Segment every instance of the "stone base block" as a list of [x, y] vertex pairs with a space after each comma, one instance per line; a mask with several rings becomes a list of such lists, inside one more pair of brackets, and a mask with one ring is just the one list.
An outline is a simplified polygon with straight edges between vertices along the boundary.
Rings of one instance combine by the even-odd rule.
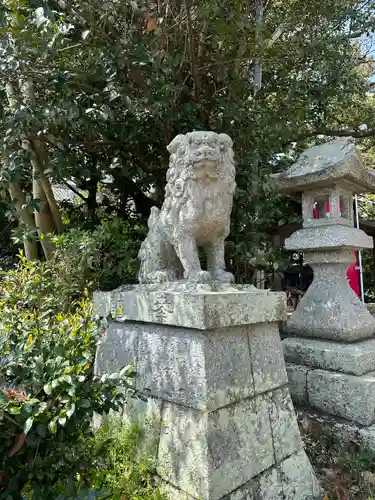
[[126, 291], [116, 291], [98, 301], [105, 309], [122, 306], [122, 315], [111, 319], [97, 349], [95, 368], [97, 374], [114, 372], [133, 361], [137, 373], [136, 386], [149, 400], [132, 402], [124, 409], [124, 421], [153, 424], [147, 437], [148, 447], [155, 456], [157, 476], [169, 491], [170, 500], [186, 498], [195, 500], [284, 499], [309, 500], [316, 490], [316, 478], [304, 453], [294, 410], [287, 383], [287, 376], [278, 326], [283, 317], [285, 297], [277, 293], [240, 290], [216, 292], [166, 290], [160, 291], [140, 287]]
[[[310, 463], [304, 451], [302, 450], [286, 458], [279, 466], [274, 466], [255, 477], [250, 481], [228, 495], [226, 495], [220, 500], [314, 500], [320, 498], [321, 494], [321, 489]], [[192, 496], [176, 488], [167, 482], [160, 480], [160, 485], [163, 492], [167, 494], [168, 498], [175, 500], [197, 500], [197, 497]]]
[[338, 416], [361, 425], [369, 426], [375, 423], [375, 372], [359, 376], [317, 369], [310, 369], [304, 366], [296, 365], [288, 365], [288, 373], [292, 397], [299, 403], [305, 403], [325, 413]]
[[290, 337], [283, 340], [283, 347], [285, 359], [287, 363], [293, 363], [311, 368], [316, 368], [331, 371], [335, 371], [348, 374], [361, 375], [375, 371], [375, 339], [369, 339], [352, 344], [342, 343], [323, 340]]

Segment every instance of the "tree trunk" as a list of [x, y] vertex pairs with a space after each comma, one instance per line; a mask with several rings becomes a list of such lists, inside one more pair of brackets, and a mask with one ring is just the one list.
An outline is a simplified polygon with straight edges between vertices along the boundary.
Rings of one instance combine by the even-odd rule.
[[[54, 251], [54, 247], [49, 236], [47, 235], [54, 233], [55, 228], [53, 222], [51, 212], [43, 189], [35, 177], [33, 179], [33, 200], [40, 200], [40, 207], [34, 211], [36, 227], [38, 232], [42, 248], [46, 259], [50, 258]], [[35, 175], [35, 171], [33, 171], [33, 176]]]
[[[60, 212], [55, 199], [51, 185], [44, 172], [46, 163], [47, 155], [44, 143], [38, 139], [32, 139], [34, 140], [26, 141], [31, 147], [34, 157], [31, 161], [33, 168], [33, 177], [36, 179], [42, 190], [48, 203], [50, 212], [56, 232], [59, 234], [63, 231], [63, 226]], [[36, 105], [36, 101], [33, 84], [32, 80], [28, 79], [27, 81], [21, 82], [21, 93], [24, 99], [29, 105], [34, 106]], [[48, 212], [46, 210], [43, 215], [46, 220]]]
[[[36, 230], [36, 228], [33, 216], [28, 211], [26, 204], [26, 199], [25, 195], [20, 186], [18, 182], [13, 182], [9, 184], [8, 189], [11, 199], [14, 202], [19, 220], [24, 224], [27, 229], [31, 231]], [[28, 260], [38, 260], [38, 255], [37, 244], [35, 240], [29, 239], [26, 234], [24, 238], [24, 243], [25, 255]]]
[[45, 174], [44, 169], [46, 157], [46, 153], [42, 142], [38, 140], [31, 141], [31, 146], [34, 152], [35, 156], [31, 161], [36, 174], [37, 180], [43, 191], [47, 200], [52, 218], [54, 227], [57, 234], [61, 234], [63, 231], [63, 226], [60, 211], [58, 206], [49, 180]]
[[[258, 46], [261, 42], [261, 32], [263, 20], [264, 7], [263, 0], [256, 0], [256, 42]], [[258, 57], [255, 61], [254, 66], [254, 95], [261, 89], [262, 85], [262, 57]]]

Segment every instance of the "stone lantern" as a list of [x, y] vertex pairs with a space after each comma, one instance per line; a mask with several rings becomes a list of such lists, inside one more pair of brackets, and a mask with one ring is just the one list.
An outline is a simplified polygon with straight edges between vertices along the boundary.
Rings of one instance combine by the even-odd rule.
[[303, 227], [285, 241], [286, 250], [304, 253], [304, 262], [312, 267], [314, 272], [314, 280], [287, 324], [286, 331], [293, 335], [351, 342], [372, 336], [375, 332], [375, 320], [352, 290], [346, 277], [348, 267], [355, 262], [354, 250], [374, 247], [372, 239], [361, 230], [354, 227], [353, 200], [353, 193], [361, 193], [375, 190], [375, 178], [363, 165], [352, 141], [347, 139], [339, 139], [307, 150], [287, 172], [273, 176], [284, 193], [301, 193], [302, 197]]
[[[373, 248], [373, 241], [361, 230], [354, 227], [353, 193], [375, 192], [375, 176], [364, 167], [352, 139], [339, 139], [307, 149], [290, 169], [283, 173], [271, 176], [283, 193], [302, 194], [303, 227], [285, 241], [285, 249], [303, 253], [305, 262], [311, 266], [314, 272], [314, 280], [287, 323], [285, 330], [288, 336], [283, 342], [283, 346], [292, 396], [295, 402], [311, 406], [323, 412], [343, 418], [350, 422], [358, 439], [360, 434], [365, 442], [369, 435], [375, 448], [375, 332], [375, 320], [351, 288], [346, 276], [348, 268], [355, 262], [355, 250]], [[357, 428], [357, 424], [366, 427]]]

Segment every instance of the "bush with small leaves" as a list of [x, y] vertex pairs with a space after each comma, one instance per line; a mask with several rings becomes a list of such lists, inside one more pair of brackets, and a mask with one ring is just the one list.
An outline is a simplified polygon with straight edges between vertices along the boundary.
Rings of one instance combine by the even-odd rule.
[[89, 484], [88, 475], [93, 466], [93, 459], [87, 452], [87, 442], [93, 434], [92, 421], [94, 413], [102, 414], [120, 410], [128, 397], [135, 396], [130, 380], [134, 373], [130, 367], [124, 367], [121, 373], [96, 377], [93, 369], [96, 346], [100, 336], [100, 324], [94, 316], [91, 303], [85, 296], [66, 308], [67, 295], [60, 291], [49, 263], [26, 262], [22, 257], [17, 267], [3, 276], [0, 305], [0, 449], [5, 451], [0, 455], [0, 498], [13, 499], [29, 498], [54, 499], [60, 493], [77, 498], [78, 491]]

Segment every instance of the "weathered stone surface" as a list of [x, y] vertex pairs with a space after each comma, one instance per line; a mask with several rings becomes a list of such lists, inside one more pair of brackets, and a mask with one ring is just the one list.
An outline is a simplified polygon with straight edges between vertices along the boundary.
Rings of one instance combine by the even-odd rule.
[[[305, 453], [302, 451], [285, 460], [285, 465], [275, 466], [263, 472], [250, 481], [233, 492], [220, 499], [222, 500], [319, 500], [322, 498], [320, 486]], [[187, 494], [165, 482], [160, 482], [163, 491], [165, 492], [170, 500], [198, 500], [198, 498]], [[199, 500], [207, 500], [201, 496]], [[284, 469], [287, 471], [284, 476]]]
[[309, 461], [304, 451], [301, 451], [289, 457], [280, 464], [280, 466], [274, 467], [262, 473], [248, 483], [239, 488], [237, 491], [227, 496], [224, 500], [321, 500], [321, 490], [319, 484]]
[[[160, 211], [156, 207], [152, 207], [148, 223], [149, 231], [147, 238], [142, 244], [139, 254], [141, 264], [138, 278], [140, 283], [166, 282], [186, 278], [191, 282], [204, 283], [213, 280], [221, 282], [234, 282], [233, 275], [225, 271], [224, 250], [224, 242], [230, 231], [230, 217], [235, 186], [235, 169], [233, 160], [232, 141], [228, 135], [204, 131], [196, 131], [185, 135], [180, 134], [170, 143], [167, 149], [171, 153], [164, 202]], [[204, 247], [207, 255], [208, 271], [202, 271], [196, 246]]]
[[372, 238], [363, 231], [350, 226], [336, 225], [317, 225], [314, 227], [308, 227], [300, 229], [293, 233], [290, 237], [285, 240], [285, 249], [303, 252], [325, 250], [335, 250], [343, 248], [354, 249], [352, 248], [362, 249], [373, 248], [373, 243]]
[[375, 178], [364, 166], [359, 154], [352, 139], [350, 138], [338, 138], [320, 145], [310, 148], [304, 151], [296, 162], [285, 172], [271, 176], [283, 192], [296, 192], [305, 191], [312, 188], [321, 188], [338, 181], [343, 180], [345, 184], [350, 186], [350, 191], [361, 193], [375, 190]]
[[[215, 330], [205, 335], [205, 351], [206, 383], [207, 389], [205, 406], [207, 410], [211, 411], [246, 398], [254, 394], [254, 385], [252, 369], [252, 362], [248, 348], [246, 350], [248, 337], [251, 333], [253, 327], [235, 327]], [[254, 324], [254, 329], [258, 326]]]
[[371, 425], [375, 420], [375, 374], [371, 373], [366, 375], [358, 376], [344, 374], [320, 370], [310, 370], [307, 376], [307, 384], [309, 401], [312, 406], [322, 411], [348, 419], [363, 425]]
[[113, 373], [118, 371], [132, 363], [137, 371], [136, 363], [138, 350], [138, 325], [126, 324], [114, 322], [110, 322], [107, 327], [105, 332], [98, 344], [96, 354], [94, 371], [96, 375], [101, 375], [105, 373]]
[[125, 425], [129, 426], [135, 423], [139, 424], [141, 429], [141, 434], [139, 442], [138, 451], [139, 453], [146, 452], [148, 456], [157, 459], [158, 448], [161, 430], [161, 412], [163, 401], [150, 397], [145, 400], [134, 398], [129, 399], [126, 404], [122, 416], [122, 420]]
[[294, 363], [308, 367], [340, 372], [350, 374], [361, 375], [375, 370], [375, 339], [370, 339], [352, 344], [346, 344], [324, 340], [301, 338], [295, 338], [289, 337], [282, 342], [286, 362]]
[[139, 332], [139, 348], [137, 366], [140, 384], [154, 395], [160, 398], [191, 407], [210, 411], [248, 397], [254, 393], [250, 356], [248, 347], [247, 328], [243, 327], [210, 331], [206, 333], [198, 330], [185, 330], [177, 328], [146, 324], [138, 326]]
[[304, 450], [301, 451], [293, 455], [282, 462], [279, 468], [283, 483], [283, 500], [306, 500], [321, 499], [321, 491], [319, 483], [315, 475], [314, 471]]
[[274, 455], [267, 401], [260, 397], [253, 400], [247, 400], [233, 406], [225, 408], [209, 414], [186, 408], [178, 407], [166, 403], [163, 410], [162, 431], [159, 447], [158, 474], [170, 484], [197, 498], [201, 495], [204, 500], [217, 500], [236, 489], [264, 470], [268, 469], [274, 462]]
[[375, 451], [375, 425], [372, 425], [363, 427], [362, 425], [332, 416], [311, 410], [298, 410], [298, 420], [302, 422], [307, 420], [313, 422], [315, 427], [319, 426], [325, 430], [329, 429], [332, 433], [340, 442], [344, 446], [351, 442], [357, 443], [361, 448]]
[[287, 382], [287, 377], [278, 326], [277, 324], [261, 324], [253, 325], [249, 330], [249, 341], [254, 382], [255, 392], [258, 394], [279, 387]]
[[188, 292], [162, 289], [151, 291], [141, 286], [134, 286], [124, 290], [119, 289], [111, 292], [103, 292], [95, 295], [95, 302], [102, 311], [112, 312], [119, 311], [116, 315], [116, 321], [133, 321], [178, 326], [205, 330], [246, 325], [257, 323], [270, 323], [282, 320], [286, 318], [285, 294], [252, 288], [241, 288], [218, 292], [210, 292], [205, 289]]
[[310, 252], [305, 255], [305, 261], [312, 266], [314, 273], [314, 279], [298, 306], [288, 321], [285, 328], [287, 332], [296, 336], [311, 337], [338, 341], [340, 340], [351, 342], [372, 337], [375, 332], [375, 319], [350, 287], [346, 278], [347, 268], [353, 261], [353, 252], [344, 251], [338, 252]]
[[375, 425], [370, 426], [358, 429], [359, 442], [363, 447], [373, 451], [375, 451]]
[[302, 449], [302, 443], [294, 409], [288, 388], [284, 387], [270, 393], [265, 396], [268, 401], [275, 456], [277, 464], [285, 458]]
[[288, 378], [289, 384], [289, 388], [292, 399], [295, 403], [303, 405], [308, 402], [307, 385], [307, 374], [309, 369], [304, 366], [292, 364], [287, 364], [286, 367]]
[[157, 483], [161, 490], [163, 494], [165, 494], [168, 499], [173, 500], [202, 500], [202, 497], [198, 498], [194, 497], [179, 489], [166, 482], [159, 478], [157, 478]]
[[280, 473], [277, 467], [272, 467], [241, 487], [233, 493], [227, 496], [224, 500], [281, 500], [283, 497], [283, 487]]

